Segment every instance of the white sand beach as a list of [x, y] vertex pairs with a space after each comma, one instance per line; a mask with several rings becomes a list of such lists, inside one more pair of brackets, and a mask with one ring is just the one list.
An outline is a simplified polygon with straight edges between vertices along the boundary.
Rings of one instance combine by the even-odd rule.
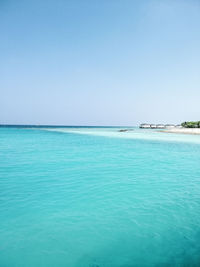
[[185, 134], [191, 134], [200, 135], [200, 128], [171, 128], [173, 129], [168, 129], [161, 131], [163, 132], [170, 133]]

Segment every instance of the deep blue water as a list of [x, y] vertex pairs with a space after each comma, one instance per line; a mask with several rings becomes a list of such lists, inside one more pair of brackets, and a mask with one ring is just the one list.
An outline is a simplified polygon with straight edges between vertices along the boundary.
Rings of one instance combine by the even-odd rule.
[[0, 128], [0, 267], [75, 267], [100, 267], [163, 266], [200, 266], [200, 136], [183, 136], [136, 130], [131, 133], [119, 133], [117, 128], [90, 128], [38, 129], [8, 128]]

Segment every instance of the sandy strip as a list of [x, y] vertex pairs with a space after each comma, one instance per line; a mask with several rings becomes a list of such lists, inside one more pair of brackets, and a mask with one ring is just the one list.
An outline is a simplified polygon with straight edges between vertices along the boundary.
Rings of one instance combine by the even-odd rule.
[[174, 128], [172, 129], [168, 129], [161, 131], [163, 132], [170, 133], [185, 134], [189, 134], [200, 135], [200, 128]]

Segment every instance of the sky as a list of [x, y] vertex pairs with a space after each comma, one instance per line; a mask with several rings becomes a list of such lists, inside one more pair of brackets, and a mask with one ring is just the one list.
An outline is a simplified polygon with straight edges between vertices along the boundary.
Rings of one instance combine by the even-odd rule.
[[179, 123], [190, 120], [200, 120], [200, 0], [32, 0], [0, 0], [0, 123], [11, 124], [77, 125], [137, 125], [141, 123]]

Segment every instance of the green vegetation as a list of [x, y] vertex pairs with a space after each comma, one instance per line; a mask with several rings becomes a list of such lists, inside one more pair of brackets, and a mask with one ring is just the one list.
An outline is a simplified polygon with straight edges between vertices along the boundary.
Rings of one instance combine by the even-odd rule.
[[189, 122], [184, 122], [180, 125], [183, 127], [188, 128], [200, 128], [200, 121], [196, 121], [196, 122], [191, 121]]

